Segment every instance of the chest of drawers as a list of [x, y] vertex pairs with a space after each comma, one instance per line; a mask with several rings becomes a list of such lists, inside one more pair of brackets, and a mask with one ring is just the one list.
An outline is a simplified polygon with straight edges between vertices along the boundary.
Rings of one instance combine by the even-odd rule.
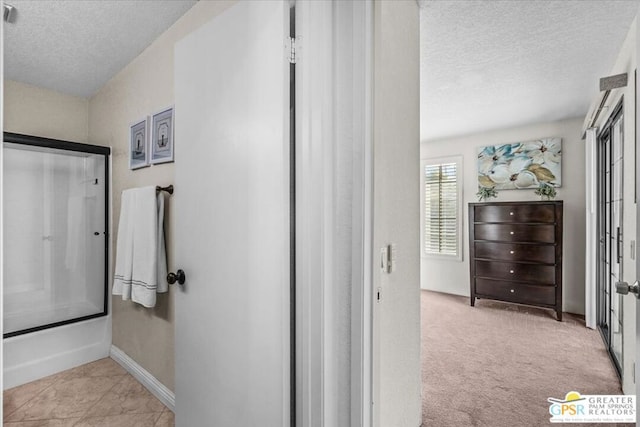
[[558, 320], [562, 321], [562, 243], [563, 201], [546, 201], [542, 202], [513, 202], [469, 203], [470, 283], [471, 306], [475, 306], [476, 297], [530, 305], [554, 309]]

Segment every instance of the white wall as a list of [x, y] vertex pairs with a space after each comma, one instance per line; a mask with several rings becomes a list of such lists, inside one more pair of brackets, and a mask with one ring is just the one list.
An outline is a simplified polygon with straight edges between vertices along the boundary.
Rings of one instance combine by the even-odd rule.
[[3, 107], [3, 131], [77, 142], [88, 143], [88, 120], [89, 104], [88, 99], [65, 94], [10, 80], [4, 80]]
[[[421, 288], [430, 290], [468, 296], [470, 289], [469, 268], [468, 203], [477, 201], [477, 147], [531, 140], [544, 137], [562, 137], [562, 187], [558, 188], [556, 200], [564, 200], [563, 297], [563, 310], [584, 315], [585, 239], [585, 154], [584, 143], [581, 139], [581, 129], [583, 118], [574, 119], [526, 126], [437, 141], [421, 143], [421, 159], [457, 155], [463, 156], [463, 257], [462, 261], [431, 258], [423, 256], [421, 264]], [[504, 190], [498, 192], [498, 197], [490, 201], [510, 201], [541, 200], [532, 190]]]
[[[419, 174], [419, 15], [417, 3], [413, 0], [398, 1], [376, 1], [374, 7], [374, 52], [373, 217], [373, 287], [381, 289], [382, 299], [374, 304], [374, 345], [373, 359], [374, 381], [374, 426], [418, 427], [421, 423], [420, 328], [419, 223], [419, 184], [416, 178]], [[382, 273], [378, 267], [380, 248], [392, 243], [397, 244], [397, 268], [390, 274]]]
[[[174, 103], [174, 44], [230, 6], [235, 1], [200, 1], [137, 57], [107, 83], [89, 101], [89, 138], [92, 144], [112, 146], [113, 204], [114, 226], [111, 233], [113, 241], [117, 236], [121, 194], [124, 189], [150, 185], [168, 185], [174, 182], [174, 163], [166, 163], [133, 171], [128, 168], [128, 132], [131, 123]], [[174, 390], [174, 329], [173, 286], [170, 291], [159, 295], [156, 307], [147, 309], [117, 296], [112, 299], [113, 311], [113, 344], [123, 351], [170, 389]], [[173, 261], [173, 200], [169, 197], [166, 204], [165, 227], [168, 265], [169, 271], [175, 271]], [[176, 141], [176, 144], [188, 144], [188, 141]]]

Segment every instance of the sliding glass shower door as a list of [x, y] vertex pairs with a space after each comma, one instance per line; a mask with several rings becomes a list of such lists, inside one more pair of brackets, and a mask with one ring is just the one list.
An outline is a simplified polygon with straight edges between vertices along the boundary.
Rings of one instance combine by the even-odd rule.
[[[3, 152], [3, 215], [4, 221], [3, 334], [7, 337], [106, 314], [107, 222], [107, 172], [108, 148], [87, 146], [5, 133]], [[35, 146], [28, 143], [41, 142]]]

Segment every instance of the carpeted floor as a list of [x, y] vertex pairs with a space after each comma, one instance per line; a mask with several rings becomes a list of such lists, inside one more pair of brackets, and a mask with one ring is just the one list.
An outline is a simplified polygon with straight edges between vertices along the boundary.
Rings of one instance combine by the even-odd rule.
[[470, 307], [468, 298], [426, 291], [422, 291], [422, 359], [423, 427], [474, 426], [506, 427], [527, 426], [550, 426], [547, 397], [563, 398], [568, 391], [577, 391], [582, 394], [621, 394], [619, 381], [598, 332], [585, 328], [583, 320], [576, 316], [565, 315], [562, 323], [556, 322], [553, 311], [477, 299], [476, 307]]

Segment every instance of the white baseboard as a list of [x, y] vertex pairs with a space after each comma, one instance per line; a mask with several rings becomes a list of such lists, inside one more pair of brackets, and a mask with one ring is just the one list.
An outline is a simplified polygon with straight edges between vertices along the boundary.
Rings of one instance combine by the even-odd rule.
[[175, 411], [175, 394], [159, 381], [150, 373], [139, 365], [138, 363], [117, 347], [112, 344], [110, 352], [110, 357], [117, 362], [152, 393], [157, 398], [172, 411]]

